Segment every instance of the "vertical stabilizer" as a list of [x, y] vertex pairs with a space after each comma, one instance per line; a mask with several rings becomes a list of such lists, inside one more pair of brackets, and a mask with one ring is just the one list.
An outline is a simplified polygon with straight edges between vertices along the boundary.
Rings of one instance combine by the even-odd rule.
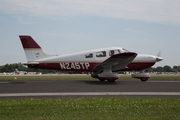
[[44, 52], [42, 48], [38, 45], [34, 39], [30, 36], [24, 35], [26, 36], [19, 35], [21, 36], [19, 36], [23, 47], [27, 58], [28, 62], [36, 61], [36, 60], [45, 58], [53, 56], [54, 55], [50, 55]]

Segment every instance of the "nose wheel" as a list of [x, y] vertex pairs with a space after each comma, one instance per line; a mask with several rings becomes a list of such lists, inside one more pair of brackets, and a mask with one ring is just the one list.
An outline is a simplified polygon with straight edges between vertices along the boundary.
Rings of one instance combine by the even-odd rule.
[[145, 82], [149, 79], [145, 78], [139, 79], [143, 82]]
[[132, 74], [131, 76], [134, 78], [140, 79], [143, 83], [144, 82], [148, 80], [149, 77], [150, 79], [150, 75], [147, 73], [145, 73], [141, 72], [143, 73]]

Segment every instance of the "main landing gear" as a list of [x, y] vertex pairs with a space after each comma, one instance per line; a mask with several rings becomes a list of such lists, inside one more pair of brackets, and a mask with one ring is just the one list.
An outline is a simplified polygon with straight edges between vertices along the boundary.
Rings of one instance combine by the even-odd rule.
[[103, 79], [99, 78], [100, 81], [105, 81], [105, 79]]
[[107, 72], [103, 72], [101, 73], [95, 73], [91, 74], [91, 77], [99, 79], [99, 81], [103, 81], [107, 80], [109, 82], [116, 82], [114, 81], [120, 77], [116, 74], [118, 73]]

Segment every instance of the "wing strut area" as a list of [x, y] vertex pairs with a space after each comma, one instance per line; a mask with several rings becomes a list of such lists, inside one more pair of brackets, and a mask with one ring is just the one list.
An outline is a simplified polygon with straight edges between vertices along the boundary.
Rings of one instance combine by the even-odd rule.
[[129, 53], [123, 53], [114, 55], [107, 59], [96, 67], [93, 71], [92, 77], [97, 78], [101, 81], [102, 79], [102, 81], [106, 79], [110, 82], [112, 81], [113, 82], [120, 77], [115, 73], [111, 72], [114, 71], [119, 71], [126, 68], [127, 65], [130, 64], [137, 55], [138, 54], [131, 52], [127, 52]]

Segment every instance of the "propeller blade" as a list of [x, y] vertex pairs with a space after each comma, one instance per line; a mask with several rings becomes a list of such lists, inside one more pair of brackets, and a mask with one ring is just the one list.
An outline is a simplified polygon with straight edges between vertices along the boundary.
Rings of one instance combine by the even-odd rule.
[[161, 52], [160, 50], [157, 56], [160, 57], [161, 57]]

